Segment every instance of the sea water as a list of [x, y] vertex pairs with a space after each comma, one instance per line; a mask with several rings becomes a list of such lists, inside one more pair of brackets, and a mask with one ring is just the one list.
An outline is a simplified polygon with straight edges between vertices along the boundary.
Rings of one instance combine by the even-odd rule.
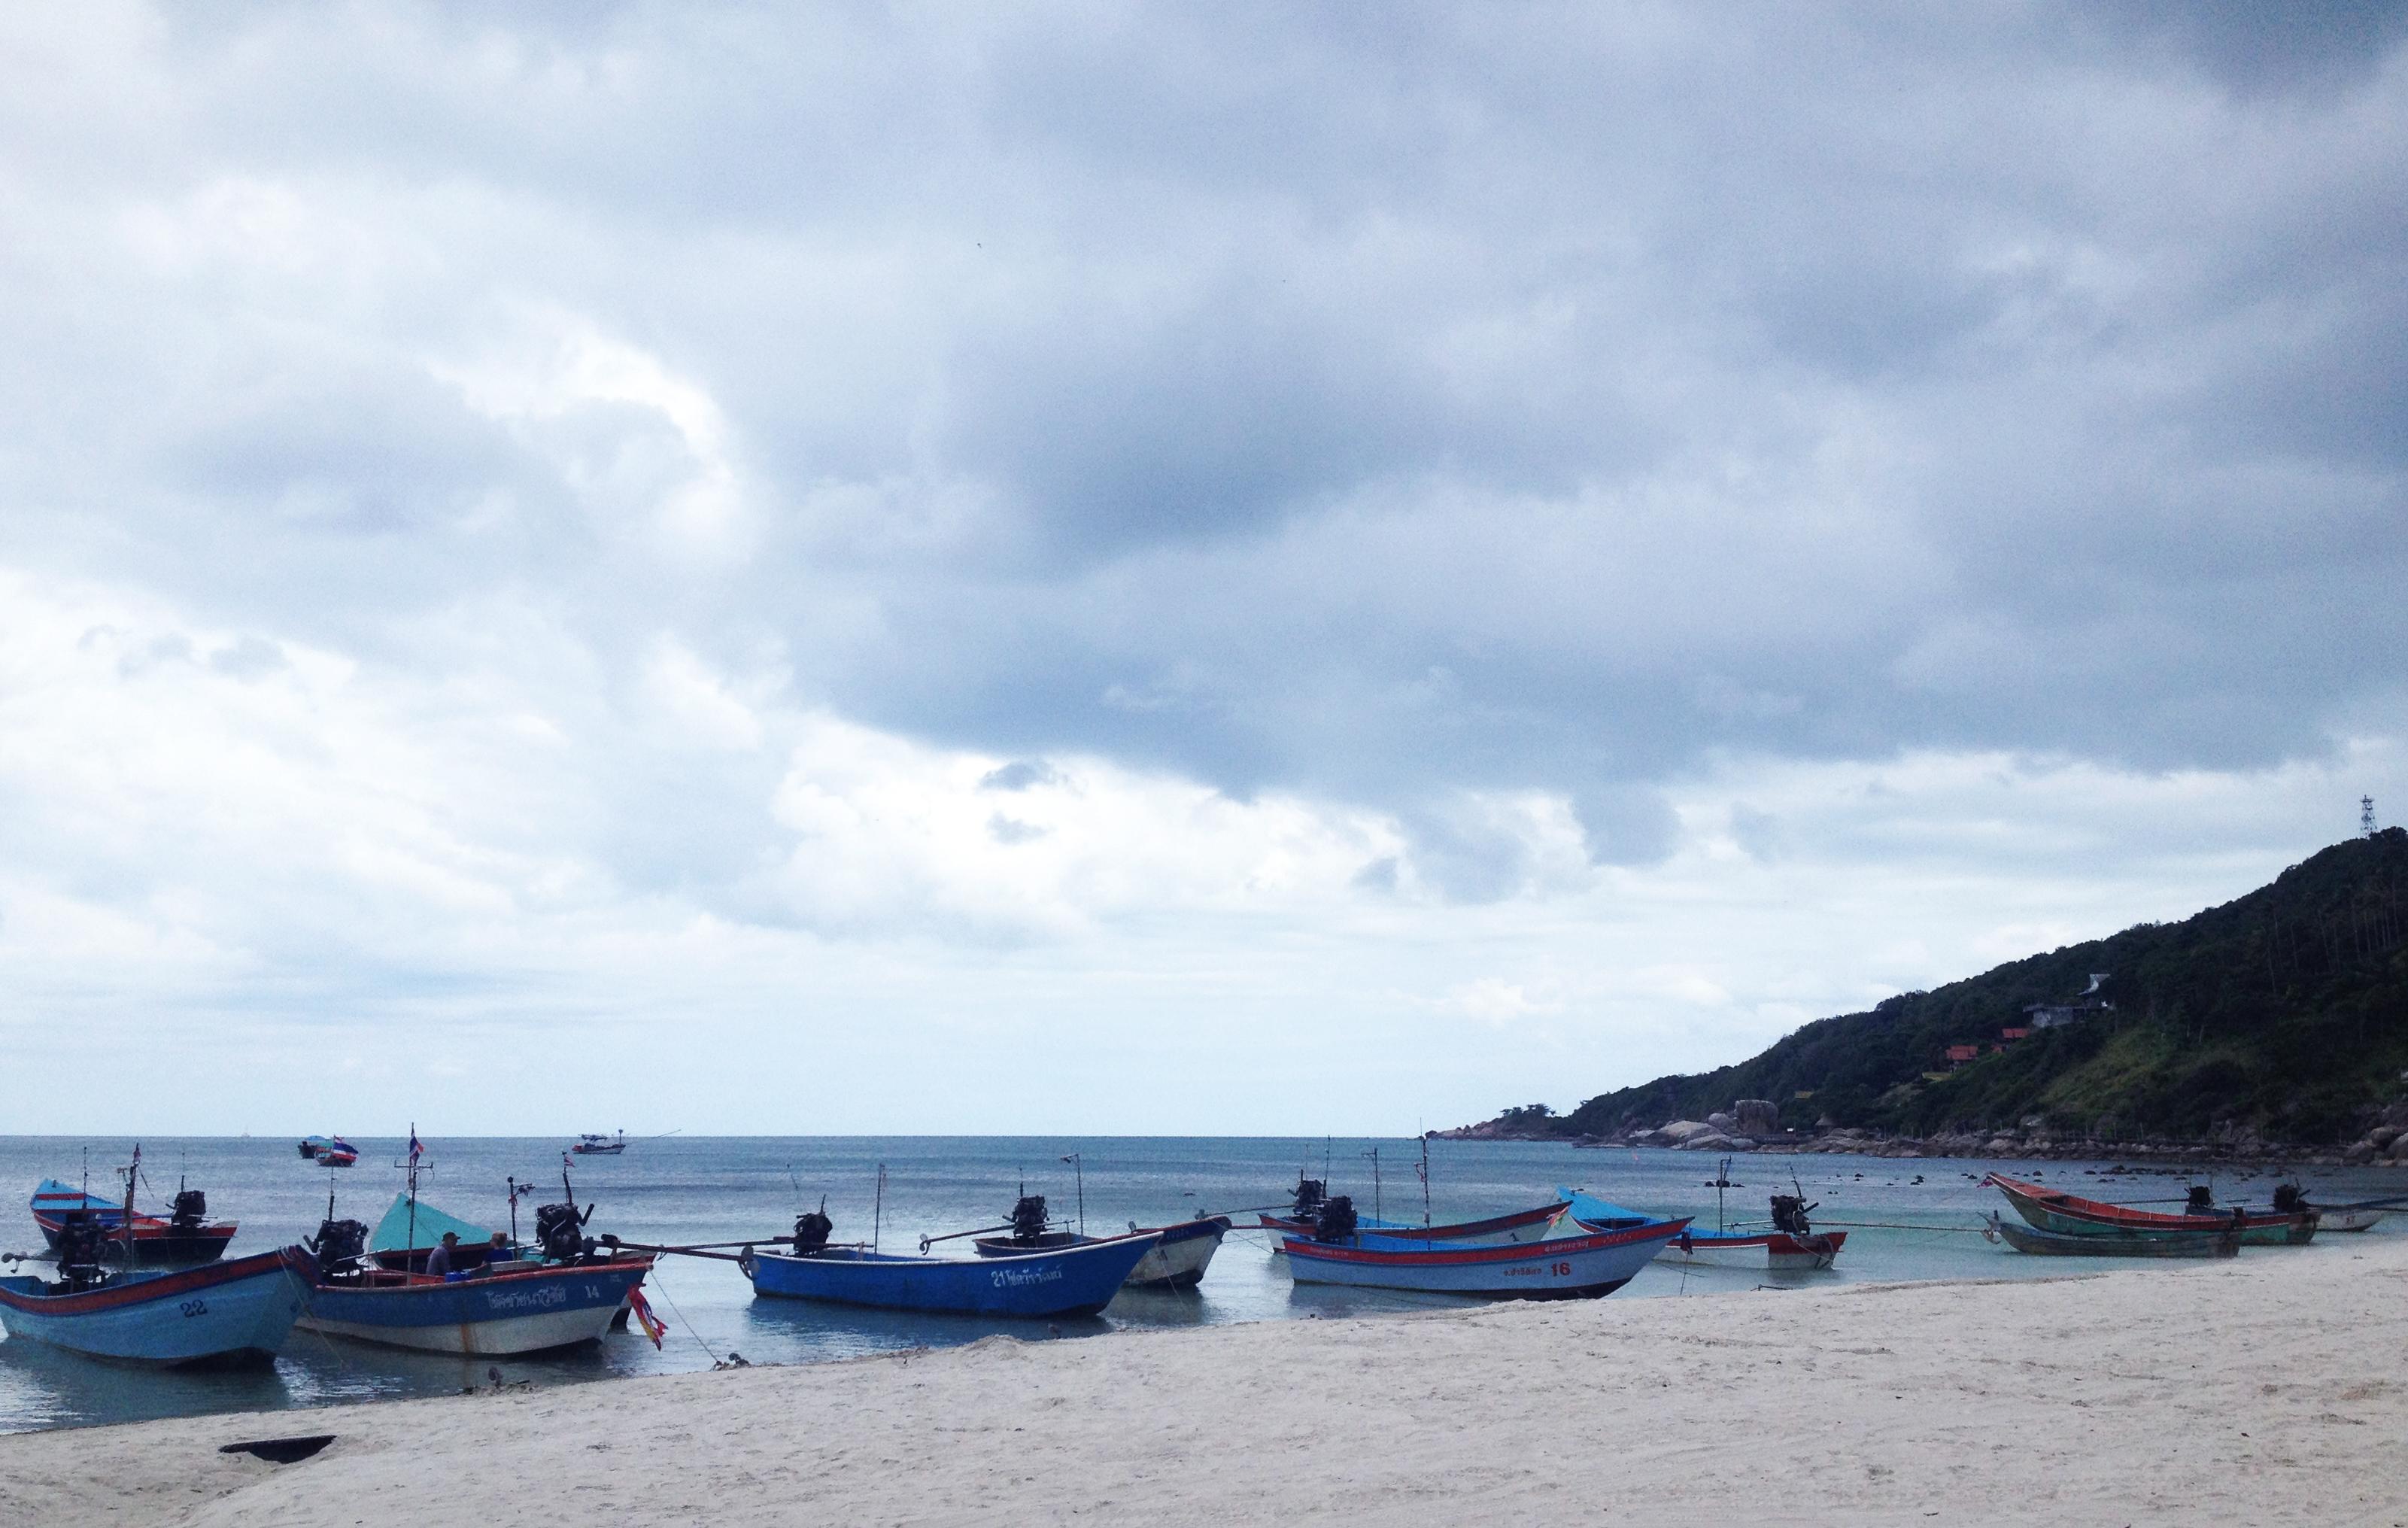
[[[587, 1232], [677, 1246], [776, 1236], [824, 1199], [838, 1242], [877, 1239], [883, 1251], [917, 1252], [921, 1237], [1002, 1223], [1020, 1191], [1044, 1194], [1057, 1218], [1083, 1219], [1090, 1234], [1283, 1203], [1299, 1175], [1326, 1178], [1364, 1212], [1419, 1222], [1426, 1213], [1420, 1143], [1408, 1139], [858, 1137], [670, 1137], [631, 1142], [624, 1156], [575, 1157], [567, 1166], [577, 1203], [595, 1206]], [[710, 1368], [714, 1362], [801, 1363], [965, 1343], [1000, 1332], [1033, 1340], [1076, 1340], [1118, 1330], [1375, 1314], [1464, 1305], [1460, 1299], [1294, 1284], [1258, 1233], [1228, 1236], [1199, 1290], [1123, 1292], [1098, 1319], [1052, 1323], [913, 1315], [756, 1298], [734, 1263], [664, 1257], [645, 1287], [669, 1333], [660, 1348], [634, 1329], [566, 1352], [509, 1359], [448, 1359], [294, 1332], [271, 1372], [165, 1373], [107, 1366], [23, 1339], [0, 1339], [0, 1432], [446, 1393], [504, 1382], [554, 1383]], [[1783, 1290], [1894, 1279], [2057, 1276], [2121, 1264], [2027, 1257], [1984, 1240], [1976, 1228], [2001, 1199], [1978, 1182], [1990, 1163], [1763, 1154], [1732, 1159], [1723, 1189], [1719, 1157], [1656, 1150], [1584, 1150], [1555, 1144], [1430, 1142], [1426, 1213], [1441, 1224], [1534, 1205], [1565, 1182], [1633, 1207], [1762, 1226], [1771, 1192], [1803, 1191], [1821, 1228], [1853, 1227], [1836, 1269], [1802, 1275], [1653, 1264], [1615, 1297], [1778, 1297]], [[333, 1192], [336, 1216], [375, 1224], [401, 1188], [404, 1141], [356, 1136], [358, 1166], [330, 1170], [300, 1159], [293, 1139], [145, 1139], [137, 1207], [160, 1213], [181, 1181], [207, 1191], [211, 1218], [240, 1221], [232, 1257], [313, 1234]], [[531, 1239], [534, 1206], [562, 1198], [563, 1144], [553, 1139], [429, 1139], [421, 1199], [476, 1224], [510, 1229], [509, 1178], [538, 1186], [518, 1206], [518, 1232]], [[38, 1179], [53, 1176], [113, 1197], [131, 1140], [0, 1137], [0, 1250], [39, 1250], [28, 1202]], [[2119, 1202], [2178, 1201], [2192, 1175], [2099, 1176], [2106, 1163], [2018, 1162], [2006, 1171]], [[2305, 1173], [2313, 1195], [2334, 1203], [2408, 1189], [2395, 1174], [2329, 1169]], [[2214, 1179], [2220, 1200], [2266, 1203], [2275, 1174], [2226, 1167]], [[2301, 1249], [2250, 1249], [2250, 1257], [2344, 1256], [2354, 1237], [2332, 1236]], [[968, 1256], [966, 1241], [932, 1248]]]

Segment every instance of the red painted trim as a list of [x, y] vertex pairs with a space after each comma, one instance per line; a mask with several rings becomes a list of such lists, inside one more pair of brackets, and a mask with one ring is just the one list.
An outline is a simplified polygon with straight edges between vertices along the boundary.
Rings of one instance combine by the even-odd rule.
[[256, 1276], [280, 1266], [306, 1277], [308, 1256], [299, 1247], [289, 1247], [225, 1262], [131, 1281], [116, 1281], [101, 1288], [77, 1294], [26, 1296], [0, 1288], [0, 1302], [25, 1312], [50, 1315], [88, 1314], [169, 1299]]
[[[2009, 1192], [2019, 1194], [2056, 1212], [2093, 1222], [2153, 1229], [2197, 1231], [2229, 1231], [2236, 1228], [2229, 1214], [2205, 1217], [2163, 1214], [2097, 1201], [1992, 1173], [1984, 1180]], [[2295, 1225], [2300, 1216], [2271, 1212], [2248, 1213], [2240, 1224], [2244, 1230]]]

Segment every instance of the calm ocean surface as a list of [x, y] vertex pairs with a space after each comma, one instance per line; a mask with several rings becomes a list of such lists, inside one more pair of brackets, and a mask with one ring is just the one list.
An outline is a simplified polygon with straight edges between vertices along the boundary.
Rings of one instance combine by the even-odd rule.
[[[1000, 1222], [1025, 1179], [1064, 1216], [1078, 1212], [1073, 1170], [1058, 1159], [1082, 1153], [1087, 1226], [1097, 1232], [1279, 1201], [1306, 1165], [1370, 1211], [1377, 1148], [1381, 1207], [1397, 1218], [1421, 1216], [1417, 1142], [1220, 1138], [676, 1138], [632, 1143], [624, 1157], [579, 1159], [573, 1172], [579, 1201], [596, 1204], [589, 1230], [642, 1241], [688, 1244], [774, 1235], [824, 1194], [838, 1241], [868, 1237], [878, 1165], [887, 1167], [882, 1246], [912, 1251], [920, 1236]], [[0, 1338], [0, 1432], [456, 1392], [497, 1366], [510, 1381], [561, 1382], [705, 1368], [733, 1351], [754, 1362], [804, 1362], [971, 1341], [996, 1332], [1050, 1339], [1045, 1326], [758, 1301], [732, 1263], [665, 1258], [646, 1288], [671, 1332], [662, 1351], [636, 1332], [614, 1333], [595, 1348], [527, 1360], [442, 1359], [295, 1333], [272, 1373], [188, 1375], [108, 1368], [31, 1342]], [[2060, 1260], [2024, 1257], [1967, 1232], [2000, 1198], [1977, 1187], [1983, 1162], [1786, 1156], [1737, 1159], [1727, 1202], [1732, 1221], [1762, 1219], [1768, 1194], [1799, 1176], [1821, 1224], [1864, 1220], [1904, 1229], [1855, 1230], [1835, 1271], [1803, 1276], [1651, 1267], [1613, 1298], [1753, 1295], [1757, 1287], [1961, 1276], [2035, 1276], [2073, 1272]], [[241, 1222], [233, 1256], [313, 1234], [333, 1184], [338, 1214], [374, 1224], [400, 1188], [401, 1140], [354, 1136], [362, 1160], [349, 1171], [315, 1167], [285, 1138], [145, 1140], [143, 1208], [162, 1208], [182, 1173], [208, 1193], [211, 1215]], [[1430, 1207], [1439, 1220], [1469, 1218], [1539, 1203], [1565, 1180], [1627, 1204], [1715, 1220], [1715, 1159], [1698, 1153], [1578, 1150], [1555, 1145], [1432, 1142]], [[1448, 1299], [1294, 1286], [1255, 1234], [1228, 1238], [1199, 1290], [1179, 1294], [1125, 1291], [1098, 1319], [1063, 1326], [1064, 1340], [1128, 1328], [1368, 1314], [1460, 1304]], [[557, 1199], [562, 1143], [551, 1139], [427, 1139], [435, 1172], [421, 1198], [472, 1222], [508, 1226], [507, 1176], [549, 1182]], [[110, 1192], [130, 1140], [0, 1138], [0, 1250], [39, 1250], [27, 1203], [39, 1178], [81, 1179], [88, 1147], [93, 1190]], [[2408, 1190], [2398, 1174], [2331, 1169], [2303, 1175], [2313, 1192], [2333, 1202]], [[2149, 1175], [2109, 1182], [2097, 1196], [2128, 1202], [2180, 1197], [2182, 1177]], [[2228, 1170], [2214, 1180], [2221, 1199], [2265, 1202], [2273, 1175]], [[2080, 1188], [2091, 1163], [2005, 1163], [2020, 1175]], [[2249, 1257], [2345, 1257], [2355, 1237], [2332, 1236], [2294, 1251], [2251, 1249]], [[2369, 1235], [2408, 1232], [2389, 1220]]]

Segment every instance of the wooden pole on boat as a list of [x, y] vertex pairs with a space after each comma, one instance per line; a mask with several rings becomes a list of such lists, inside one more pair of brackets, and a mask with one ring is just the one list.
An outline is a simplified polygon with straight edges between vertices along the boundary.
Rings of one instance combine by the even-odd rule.
[[129, 1274], [136, 1265], [136, 1251], [134, 1232], [136, 1185], [140, 1160], [140, 1146], [138, 1141], [135, 1146], [131, 1164], [125, 1171], [125, 1194], [122, 1213], [122, 1227], [125, 1247], [125, 1262]]
[[1425, 1204], [1425, 1227], [1429, 1229], [1431, 1222], [1428, 1139], [1426, 1132], [1421, 1139], [1421, 1159], [1418, 1171], [1424, 1191]]
[[878, 1250], [882, 1224], [882, 1193], [886, 1176], [886, 1165], [882, 1162], [878, 1168], [874, 1202], [873, 1234], [871, 1249], [874, 1254]]
[[1077, 1184], [1077, 1197], [1079, 1233], [1084, 1237], [1082, 1153], [1074, 1152], [1059, 1160], [1073, 1166]]
[[1362, 1154], [1370, 1160], [1374, 1175], [1375, 1192], [1374, 1218], [1382, 1218], [1382, 1194], [1379, 1147], [1375, 1145], [1369, 1150]]

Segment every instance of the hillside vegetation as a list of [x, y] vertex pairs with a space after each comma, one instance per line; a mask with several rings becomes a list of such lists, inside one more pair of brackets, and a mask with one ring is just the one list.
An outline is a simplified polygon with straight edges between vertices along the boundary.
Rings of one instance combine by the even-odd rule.
[[[1811, 1022], [1751, 1060], [1699, 1075], [1671, 1076], [1592, 1098], [1567, 1117], [1517, 1108], [1500, 1122], [1512, 1133], [1598, 1134], [1727, 1109], [1739, 1097], [1778, 1101], [1785, 1127], [1863, 1126], [1911, 1134], [2010, 1126], [2040, 1115], [2052, 1129], [2107, 1138], [2199, 1137], [2239, 1128], [2294, 1143], [2344, 1138], [2370, 1106], [2399, 1096], [2408, 1062], [2408, 832], [2397, 828], [2327, 848], [2258, 891], [2175, 924], [2143, 924], [2110, 937], [2025, 959], [1931, 991], [1899, 994], [1867, 1011]], [[2025, 1025], [2028, 1005], [2068, 1002], [2087, 988], [2093, 973], [2107, 976], [2098, 995], [2114, 1005], [2015, 1041], [2001, 1040], [2001, 1030]], [[1951, 1065], [1950, 1046], [1979, 1045], [1979, 1058]]]

